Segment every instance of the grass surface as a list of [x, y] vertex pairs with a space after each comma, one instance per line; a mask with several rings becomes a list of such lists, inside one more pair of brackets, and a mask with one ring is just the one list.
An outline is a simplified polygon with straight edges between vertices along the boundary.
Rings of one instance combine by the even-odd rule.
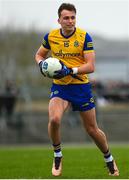
[[[36, 148], [38, 147], [17, 147], [13, 148], [7, 147], [9, 148], [1, 148], [0, 151], [0, 179], [48, 179], [56, 178], [51, 175], [51, 171], [52, 159], [53, 155], [51, 150], [50, 148], [42, 147]], [[81, 178], [86, 179], [106, 179], [111, 178], [109, 179], [113, 179], [116, 177], [112, 177], [108, 176], [107, 169], [103, 166], [105, 166], [102, 155], [96, 147], [90, 147], [84, 146], [86, 147], [77, 146], [79, 147], [64, 147], [63, 150], [63, 174], [58, 178], [67, 179], [77, 179]], [[118, 179], [125, 179], [129, 178], [129, 146], [120, 146], [114, 147], [114, 145], [111, 149], [119, 167], [120, 172], [120, 176], [116, 178]]]

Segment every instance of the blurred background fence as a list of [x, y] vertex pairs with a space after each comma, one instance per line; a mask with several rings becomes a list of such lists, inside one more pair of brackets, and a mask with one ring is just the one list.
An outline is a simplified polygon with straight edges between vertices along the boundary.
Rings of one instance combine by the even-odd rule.
[[[47, 130], [48, 117], [46, 112], [36, 112], [30, 111], [32, 112], [18, 112], [20, 113], [14, 115], [13, 118], [13, 122], [9, 125], [7, 126], [4, 117], [0, 122], [0, 143], [3, 144], [16, 144], [14, 143], [23, 144], [39, 144], [48, 143], [49, 141]], [[98, 113], [98, 121], [99, 127], [101, 127], [105, 132], [110, 142], [118, 143], [122, 143], [128, 142], [129, 138], [128, 124], [129, 114], [128, 112], [124, 112], [116, 111], [112, 112], [111, 110], [105, 111], [104, 110]], [[81, 123], [81, 121], [77, 113], [74, 114], [70, 112], [67, 112], [64, 117], [62, 121], [61, 129], [62, 139], [63, 142], [84, 143], [88, 143], [92, 142], [88, 135], [85, 132]]]

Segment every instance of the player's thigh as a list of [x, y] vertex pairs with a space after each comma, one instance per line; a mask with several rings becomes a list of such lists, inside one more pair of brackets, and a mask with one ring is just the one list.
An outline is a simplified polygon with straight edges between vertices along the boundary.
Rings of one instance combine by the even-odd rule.
[[55, 97], [51, 99], [49, 103], [49, 120], [50, 120], [54, 118], [61, 120], [59, 119], [61, 119], [63, 114], [70, 105], [69, 102], [58, 97]]
[[97, 128], [96, 115], [96, 113], [95, 108], [91, 108], [93, 109], [87, 111], [81, 112], [80, 113], [84, 126], [86, 129], [93, 128]]

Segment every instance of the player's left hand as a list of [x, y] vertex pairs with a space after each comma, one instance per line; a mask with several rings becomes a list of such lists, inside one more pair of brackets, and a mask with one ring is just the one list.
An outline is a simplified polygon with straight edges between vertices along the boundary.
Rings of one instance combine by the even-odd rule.
[[62, 69], [58, 71], [55, 71], [56, 74], [52, 77], [55, 79], [60, 79], [68, 75], [72, 74], [72, 72], [73, 72], [71, 68], [69, 68], [66, 66], [61, 62], [62, 66]]

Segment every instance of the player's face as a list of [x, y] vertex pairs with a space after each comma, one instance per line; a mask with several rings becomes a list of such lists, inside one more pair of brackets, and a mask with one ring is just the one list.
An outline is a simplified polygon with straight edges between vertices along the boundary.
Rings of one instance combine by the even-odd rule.
[[61, 15], [59, 19], [58, 20], [58, 21], [61, 26], [63, 30], [63, 31], [68, 32], [73, 32], [75, 27], [76, 21], [76, 15], [74, 11], [63, 10], [61, 13]]

